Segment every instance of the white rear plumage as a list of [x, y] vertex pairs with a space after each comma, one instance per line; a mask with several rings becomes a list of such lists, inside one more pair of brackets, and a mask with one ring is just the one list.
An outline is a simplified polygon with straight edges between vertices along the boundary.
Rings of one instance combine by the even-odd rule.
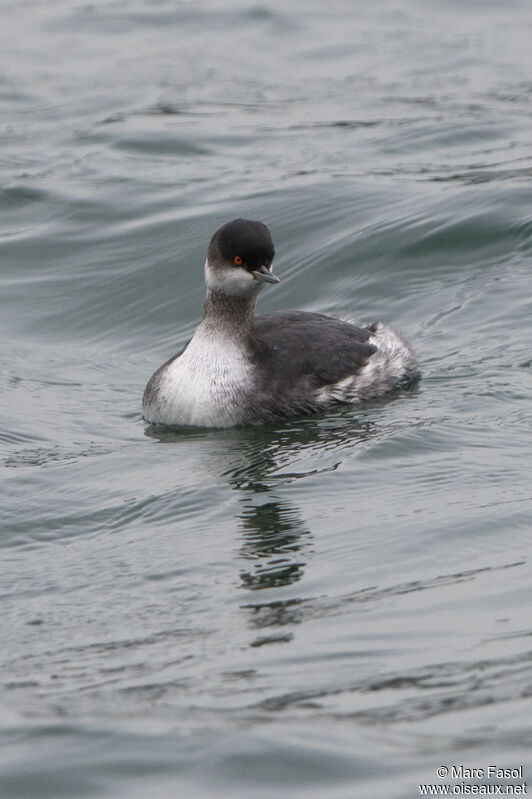
[[409, 382], [419, 376], [419, 366], [415, 355], [409, 342], [389, 326], [378, 323], [374, 332], [369, 339], [369, 343], [377, 347], [376, 352], [372, 354], [365, 365], [356, 374], [347, 376], [337, 383], [322, 387], [317, 393], [316, 398], [318, 402], [326, 405], [333, 402], [353, 403], [379, 397]]

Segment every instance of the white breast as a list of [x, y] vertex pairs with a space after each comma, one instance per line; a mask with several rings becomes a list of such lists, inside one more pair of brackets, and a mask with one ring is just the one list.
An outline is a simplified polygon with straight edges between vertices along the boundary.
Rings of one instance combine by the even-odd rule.
[[241, 423], [243, 408], [251, 391], [252, 381], [251, 365], [245, 354], [235, 341], [223, 335], [213, 336], [206, 333], [200, 326], [184, 352], [170, 364], [161, 375], [158, 390], [149, 400], [143, 410], [145, 419], [150, 422], [171, 425], [194, 425], [206, 427], [229, 427]]

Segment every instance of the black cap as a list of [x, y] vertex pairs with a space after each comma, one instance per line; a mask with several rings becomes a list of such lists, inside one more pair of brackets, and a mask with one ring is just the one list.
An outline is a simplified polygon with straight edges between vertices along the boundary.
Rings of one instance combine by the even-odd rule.
[[210, 264], [215, 265], [217, 261], [221, 260], [234, 264], [234, 259], [239, 257], [242, 261], [242, 267], [249, 271], [253, 271], [264, 265], [270, 265], [274, 257], [275, 251], [269, 230], [262, 222], [242, 219], [238, 218], [222, 226], [214, 235], [209, 246], [208, 256]]

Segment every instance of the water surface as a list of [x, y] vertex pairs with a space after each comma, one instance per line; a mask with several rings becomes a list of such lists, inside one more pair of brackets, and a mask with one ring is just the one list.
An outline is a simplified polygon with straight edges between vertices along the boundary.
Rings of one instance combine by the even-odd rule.
[[[531, 409], [532, 100], [531, 9], [527, 2], [329, 2], [176, 2], [24, 2], [2, 3], [0, 98], [3, 146], [0, 161], [0, 330], [1, 598], [1, 687], [2, 794], [11, 799], [208, 796], [225, 797], [415, 797], [424, 782], [439, 784], [436, 767], [459, 762], [472, 768], [529, 766], [532, 664], [530, 647]], [[204, 292], [202, 266], [211, 233], [234, 216], [262, 219], [272, 229], [281, 284], [261, 293], [261, 310], [299, 307], [367, 322], [379, 319], [393, 324], [415, 342], [424, 377], [417, 387], [382, 402], [257, 429], [158, 431], [143, 424], [139, 405], [146, 378], [187, 340], [199, 319]]]

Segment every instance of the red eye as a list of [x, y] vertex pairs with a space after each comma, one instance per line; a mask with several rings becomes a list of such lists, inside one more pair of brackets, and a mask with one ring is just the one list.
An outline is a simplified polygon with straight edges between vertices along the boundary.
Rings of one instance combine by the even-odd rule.
[[233, 259], [233, 263], [237, 266], [239, 266], [243, 264], [243, 261], [241, 257], [239, 256], [235, 256]]

